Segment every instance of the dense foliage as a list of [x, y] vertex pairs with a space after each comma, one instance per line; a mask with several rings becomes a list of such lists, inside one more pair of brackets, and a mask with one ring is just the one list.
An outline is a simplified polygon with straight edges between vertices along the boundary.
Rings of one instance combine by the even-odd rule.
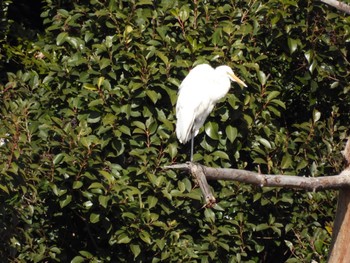
[[196, 138], [195, 161], [211, 166], [258, 170], [268, 173], [313, 176], [337, 174], [342, 168], [341, 154], [349, 123], [349, 71], [348, 50], [350, 38], [350, 18], [317, 1], [277, 0], [195, 1], [149, 0], [133, 1], [113, 0], [37, 1], [35, 9], [30, 2], [5, 0], [2, 4], [0, 51], [0, 154], [0, 257], [10, 262], [103, 262], [297, 262], [325, 262], [328, 252], [336, 199], [335, 192], [309, 193], [287, 189], [259, 188], [232, 182], [211, 182], [218, 201], [215, 208], [204, 208], [200, 191], [187, 173], [164, 170], [162, 166], [189, 160], [189, 145], [180, 145], [175, 136], [175, 106], [178, 86], [191, 67], [204, 61], [212, 65], [229, 64], [249, 86], [241, 90], [236, 84], [207, 120], [204, 129]]

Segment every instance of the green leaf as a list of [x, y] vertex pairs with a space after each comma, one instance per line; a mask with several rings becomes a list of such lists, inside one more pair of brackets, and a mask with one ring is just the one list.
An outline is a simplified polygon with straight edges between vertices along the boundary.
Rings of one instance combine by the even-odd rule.
[[290, 168], [292, 165], [292, 159], [290, 155], [289, 154], [285, 154], [282, 159], [281, 164], [281, 168], [284, 169]]
[[205, 131], [208, 136], [212, 139], [217, 140], [219, 139], [218, 128], [219, 127], [217, 123], [212, 122], [208, 122], [205, 126]]
[[298, 171], [304, 168], [308, 165], [308, 162], [305, 160], [301, 160], [298, 164], [296, 170]]
[[212, 155], [217, 157], [221, 159], [229, 160], [229, 157], [225, 152], [221, 151], [214, 151], [212, 154]]
[[98, 138], [94, 135], [88, 135], [90, 136], [82, 137], [80, 140], [81, 144], [87, 148], [91, 148], [89, 147], [94, 144], [99, 144], [99, 142]]
[[313, 51], [311, 50], [309, 50], [305, 52], [304, 55], [310, 65], [311, 60], [313, 57]]
[[56, 155], [53, 160], [53, 164], [56, 165], [60, 164], [63, 160], [65, 156], [65, 153], [60, 153]]
[[133, 124], [131, 125], [135, 126], [144, 131], [146, 130], [146, 127], [144, 123], [139, 121], [135, 121], [131, 123]]
[[131, 132], [129, 127], [125, 125], [121, 125], [123, 126], [119, 126], [118, 129], [119, 130], [123, 133], [127, 135], [131, 136]]
[[227, 251], [231, 250], [230, 249], [230, 247], [225, 241], [225, 243], [220, 241], [216, 241], [216, 242], [219, 246], [223, 248]]
[[153, 196], [148, 196], [147, 199], [147, 203], [149, 207], [149, 209], [153, 208], [157, 203], [158, 202], [158, 198], [157, 198]]
[[92, 213], [90, 215], [90, 222], [94, 224], [95, 223], [99, 222], [100, 220], [100, 214]]
[[317, 68], [318, 64], [317, 60], [313, 60], [313, 61], [309, 67], [309, 68], [310, 73], [314, 73], [312, 72]]
[[130, 244], [130, 248], [134, 256], [134, 259], [140, 254], [141, 250], [140, 246], [135, 244]]
[[255, 251], [258, 253], [261, 253], [264, 249], [265, 247], [264, 246], [259, 244], [255, 244], [254, 249], [255, 247]]
[[107, 179], [108, 184], [111, 185], [115, 182], [115, 178], [114, 178], [113, 174], [110, 173], [110, 172], [103, 170], [99, 170], [99, 173], [103, 176], [106, 181]]
[[87, 188], [90, 189], [103, 189], [104, 191], [105, 187], [99, 182], [94, 182]]
[[272, 91], [270, 92], [269, 92], [267, 97], [266, 99], [268, 102], [275, 98], [279, 96], [280, 92], [278, 91]]
[[182, 22], [186, 21], [189, 17], [189, 13], [190, 11], [188, 6], [187, 5], [183, 5], [180, 10], [178, 14], [179, 17]]
[[102, 207], [107, 208], [109, 200], [110, 200], [110, 196], [99, 195], [98, 199], [99, 201], [99, 203]]
[[7, 193], [8, 195], [9, 193], [9, 191], [7, 186], [0, 184], [0, 189]]
[[83, 251], [79, 251], [80, 254], [86, 258], [92, 258], [93, 256], [90, 252], [82, 250]]
[[71, 263], [81, 263], [85, 261], [85, 258], [84, 258], [80, 256], [75, 256], [71, 261]]
[[267, 78], [264, 72], [262, 71], [258, 71], [258, 73], [257, 73], [259, 81], [262, 86], [265, 86], [267, 79]]
[[254, 194], [253, 198], [253, 202], [257, 202], [256, 201], [261, 199], [262, 194], [259, 192], [255, 194]]
[[255, 229], [255, 231], [262, 231], [270, 228], [268, 224], [264, 223], [257, 225]]
[[[286, 107], [285, 103], [280, 100], [276, 99], [272, 99], [270, 102], [271, 105], [272, 103], [277, 105], [283, 108], [284, 109], [286, 109]], [[279, 116], [278, 114], [277, 116]]]
[[238, 134], [238, 132], [237, 128], [233, 127], [230, 125], [229, 124], [226, 128], [226, 133], [227, 137], [232, 144], [236, 138]]
[[146, 93], [147, 95], [151, 100], [155, 105], [156, 103], [159, 98], [159, 94], [156, 92], [152, 90], [147, 90]]
[[178, 152], [178, 149], [176, 145], [174, 144], [169, 144], [167, 148], [168, 148], [169, 156], [170, 154], [171, 159], [174, 159], [176, 156]]
[[73, 189], [78, 189], [82, 187], [83, 186], [83, 182], [81, 181], [74, 181], [73, 184]]
[[139, 234], [139, 236], [145, 243], [150, 244], [152, 243], [151, 240], [150, 234], [146, 231], [144, 230], [145, 231], [141, 231]]
[[243, 117], [246, 122], [247, 122], [248, 126], [251, 126], [253, 122], [253, 121], [252, 117], [246, 114], [245, 113]]
[[59, 203], [61, 208], [63, 208], [69, 204], [70, 204], [70, 203], [72, 200], [72, 196], [70, 195], [66, 195], [63, 201], [62, 199]]
[[290, 52], [290, 54], [292, 54], [296, 51], [298, 46], [299, 40], [291, 38], [288, 38], [288, 45]]
[[266, 148], [271, 149], [272, 147], [269, 141], [264, 138], [260, 137], [259, 136], [258, 140], [261, 144], [265, 146]]
[[98, 88], [94, 85], [89, 83], [85, 83], [84, 85], [83, 83], [83, 88], [84, 88], [91, 91], [96, 91], [97, 89]]
[[169, 62], [169, 60], [163, 52], [157, 51], [156, 50], [156, 54], [163, 62], [163, 63], [167, 65]]
[[63, 43], [67, 41], [68, 34], [67, 32], [63, 32], [59, 34], [56, 39], [56, 44], [59, 46], [63, 44]]
[[102, 58], [99, 63], [100, 67], [100, 71], [101, 70], [111, 65], [111, 63], [110, 59], [104, 58]]
[[321, 117], [321, 112], [317, 111], [319, 110], [314, 109], [313, 114], [313, 121], [314, 123], [318, 122]]
[[212, 209], [208, 208], [207, 207], [204, 211], [204, 215], [206, 219], [207, 220], [212, 223], [215, 223], [215, 214]]
[[254, 163], [261, 164], [266, 164], [267, 163], [266, 160], [263, 159], [259, 157], [258, 158], [254, 158]]
[[128, 237], [126, 233], [122, 233], [122, 234], [118, 236], [117, 241], [118, 244], [126, 244], [130, 243], [131, 239]]

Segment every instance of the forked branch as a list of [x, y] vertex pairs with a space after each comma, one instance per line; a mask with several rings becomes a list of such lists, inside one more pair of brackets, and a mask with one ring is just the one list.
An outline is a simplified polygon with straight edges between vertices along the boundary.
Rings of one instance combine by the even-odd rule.
[[[339, 175], [312, 177], [289, 175], [277, 175], [263, 174], [255, 172], [237, 169], [215, 168], [204, 166], [197, 163], [189, 162], [182, 164], [176, 164], [164, 167], [167, 169], [175, 169], [188, 170], [198, 181], [206, 200], [208, 201], [209, 186], [204, 186], [208, 183], [202, 178], [204, 173], [207, 180], [230, 180], [259, 186], [293, 188], [302, 189], [310, 191], [315, 191], [333, 189], [341, 189], [350, 188], [350, 140], [348, 140], [344, 150], [342, 153], [348, 165]], [[211, 201], [216, 200], [211, 197]]]
[[350, 249], [347, 248], [350, 243], [350, 235], [348, 229], [350, 229], [350, 140], [349, 138], [342, 154], [347, 162], [347, 166], [339, 175], [316, 177], [309, 177], [286, 175], [275, 175], [263, 174], [244, 170], [215, 168], [207, 167], [196, 163], [190, 162], [183, 164], [177, 164], [164, 167], [167, 169], [178, 169], [191, 171], [201, 189], [207, 206], [213, 206], [215, 203], [215, 198], [206, 180], [232, 180], [260, 186], [296, 188], [312, 191], [335, 189], [339, 189], [339, 195], [337, 209], [333, 229], [332, 242], [330, 248], [330, 253], [328, 257], [328, 263], [345, 263], [350, 262]]
[[294, 188], [303, 189], [310, 191], [315, 191], [333, 189], [340, 189], [349, 186], [350, 188], [350, 170], [344, 170], [340, 175], [316, 177], [308, 177], [288, 175], [275, 175], [263, 174], [255, 172], [237, 169], [217, 168], [213, 168], [194, 163], [189, 162], [184, 164], [178, 164], [165, 167], [166, 168], [188, 170], [193, 174], [196, 175], [198, 171], [203, 171], [208, 181], [209, 180], [229, 180], [242, 182], [259, 186]]

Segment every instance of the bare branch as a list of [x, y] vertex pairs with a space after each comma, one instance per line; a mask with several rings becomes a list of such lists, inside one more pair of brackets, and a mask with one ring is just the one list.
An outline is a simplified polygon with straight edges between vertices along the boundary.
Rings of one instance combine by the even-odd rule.
[[[350, 137], [346, 144], [345, 148], [342, 152], [343, 155], [348, 164], [345, 170], [340, 175], [314, 177], [310, 177], [290, 175], [275, 175], [263, 174], [250, 171], [236, 169], [214, 168], [203, 166], [196, 163], [188, 162], [185, 164], [177, 164], [164, 167], [167, 169], [178, 169], [191, 171], [192, 175], [199, 180], [203, 181], [197, 171], [200, 171], [205, 174], [206, 179], [210, 180], [231, 180], [261, 186], [295, 188], [313, 191], [332, 189], [341, 189], [350, 188]], [[203, 191], [203, 187], [201, 187], [205, 198], [207, 199], [208, 192]], [[216, 199], [211, 195], [212, 201]], [[208, 185], [205, 179], [204, 185]]]
[[205, 199], [205, 206], [208, 207], [212, 207], [216, 202], [216, 200], [207, 181], [207, 179], [202, 166], [194, 164], [195, 163], [189, 163], [189, 167], [191, 171], [191, 174], [195, 177]]
[[350, 6], [342, 2], [335, 0], [319, 0], [322, 2], [332, 6], [339, 10], [344, 12], [348, 14], [350, 14]]
[[344, 263], [349, 262], [350, 256], [350, 250], [348, 249], [348, 245], [350, 241], [349, 229], [350, 225], [350, 212], [349, 208], [350, 202], [350, 189], [341, 189], [339, 192], [338, 202], [336, 212], [333, 229], [332, 239], [328, 261], [328, 263], [337, 263], [342, 262]]
[[332, 189], [340, 189], [337, 208], [332, 237], [332, 241], [328, 261], [330, 263], [349, 262], [350, 256], [350, 250], [347, 248], [350, 241], [349, 229], [350, 225], [350, 137], [346, 144], [344, 151], [342, 151], [344, 157], [347, 162], [347, 167], [339, 175], [315, 177], [308, 177], [289, 175], [275, 175], [263, 174], [250, 171], [235, 169], [213, 168], [200, 165], [196, 163], [188, 162], [184, 164], [177, 164], [164, 167], [166, 169], [178, 169], [191, 171], [192, 175], [196, 178], [204, 196], [206, 201], [206, 206], [213, 206], [215, 203], [215, 199], [208, 184], [206, 179], [211, 180], [232, 180], [260, 186], [297, 188], [314, 191]]
[[185, 164], [177, 164], [164, 167], [168, 169], [175, 169], [188, 170], [193, 173], [193, 169], [199, 170], [203, 169], [205, 175], [208, 180], [232, 180], [259, 186], [295, 188], [308, 190], [311, 191], [315, 191], [331, 189], [338, 189], [350, 187], [350, 170], [345, 170], [339, 175], [315, 177], [308, 177], [288, 175], [276, 175], [262, 174], [250, 171], [236, 169], [214, 168], [203, 166], [199, 164], [189, 162]]
[[237, 181], [244, 182], [260, 186], [297, 188], [302, 189], [315, 191], [319, 190], [334, 189], [339, 189], [348, 186], [350, 187], [350, 171], [344, 171], [341, 175], [335, 176], [309, 177], [298, 176], [288, 175], [275, 175], [261, 174], [249, 171], [234, 169], [225, 169], [209, 168], [205, 168], [205, 172], [208, 180], [233, 180]]

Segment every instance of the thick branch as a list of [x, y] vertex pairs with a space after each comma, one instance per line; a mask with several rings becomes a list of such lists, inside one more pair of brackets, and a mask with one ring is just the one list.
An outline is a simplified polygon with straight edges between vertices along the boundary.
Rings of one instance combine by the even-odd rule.
[[348, 245], [350, 241], [349, 229], [350, 225], [350, 189], [341, 189], [339, 192], [337, 210], [334, 222], [333, 231], [332, 241], [329, 254], [328, 263], [345, 263], [349, 262], [350, 256], [350, 250], [348, 249]]
[[316, 177], [307, 177], [288, 175], [276, 175], [262, 174], [250, 171], [235, 169], [213, 168], [200, 165], [196, 163], [187, 163], [185, 164], [178, 164], [164, 167], [170, 169], [179, 169], [193, 171], [193, 167], [198, 167], [195, 169], [203, 169], [205, 175], [208, 180], [231, 180], [260, 186], [297, 188], [314, 191], [332, 189], [350, 188], [350, 171], [344, 170], [340, 175]]
[[332, 6], [339, 10], [344, 12], [348, 14], [350, 14], [350, 6], [342, 2], [335, 0], [319, 0], [322, 2]]
[[193, 175], [199, 185], [206, 203], [205, 206], [210, 207], [212, 207], [216, 202], [216, 200], [207, 181], [207, 179], [204, 171], [202, 166], [194, 164], [195, 163], [189, 163], [189, 168], [191, 171], [192, 177]]
[[271, 175], [236, 169], [211, 168], [195, 163], [189, 162], [185, 164], [177, 164], [164, 167], [167, 169], [174, 169], [189, 170], [196, 179], [206, 200], [206, 206], [213, 206], [215, 203], [215, 199], [208, 184], [206, 179], [211, 180], [232, 180], [256, 185], [260, 186], [296, 188], [314, 191], [332, 189], [340, 189], [339, 194], [337, 210], [333, 229], [332, 240], [328, 263], [350, 262], [350, 251], [347, 246], [350, 242], [350, 237], [348, 229], [350, 228], [350, 139], [348, 139], [344, 150], [343, 155], [348, 164], [345, 170], [341, 174], [332, 176], [312, 177], [307, 177], [287, 175]]

